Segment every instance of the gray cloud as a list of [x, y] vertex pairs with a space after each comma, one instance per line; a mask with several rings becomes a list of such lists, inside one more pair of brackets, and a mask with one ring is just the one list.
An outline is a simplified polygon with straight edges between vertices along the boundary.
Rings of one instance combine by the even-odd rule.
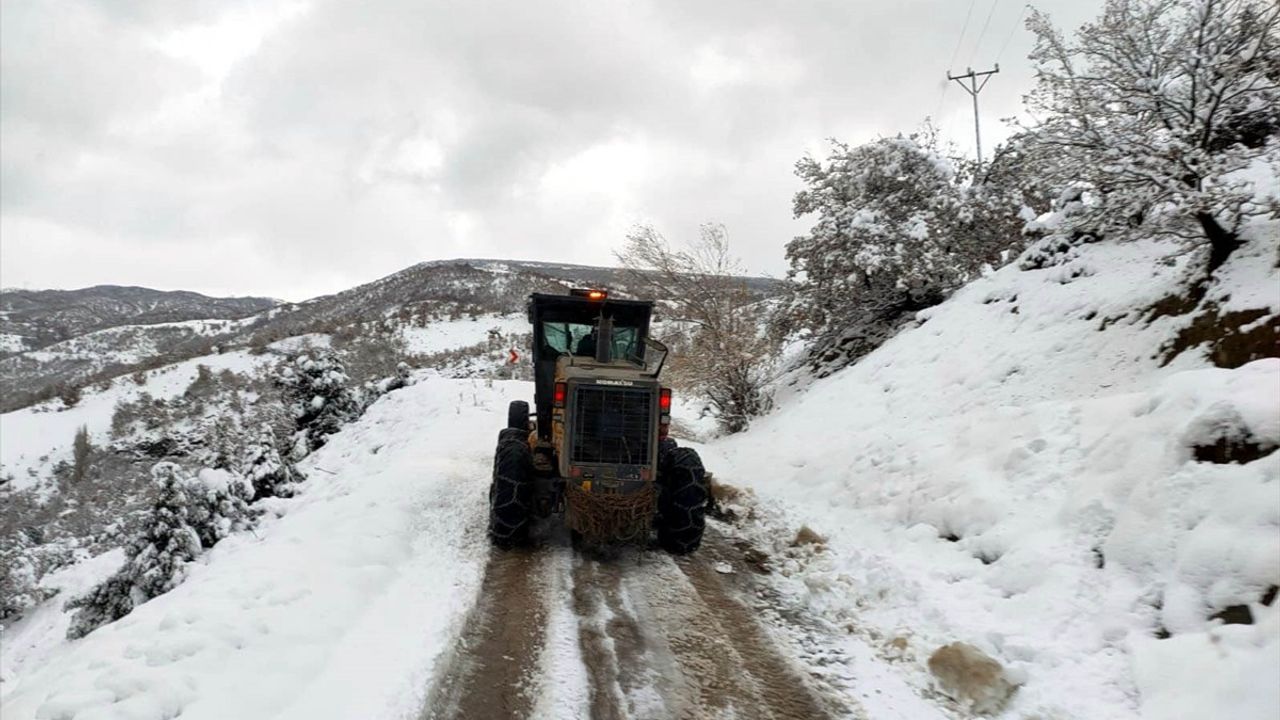
[[[958, 0], [780, 2], [503, 2], [124, 3], [13, 0], [0, 9], [2, 164], [0, 171], [0, 272], [4, 285], [61, 286], [114, 282], [299, 298], [349, 286], [421, 260], [469, 255], [605, 263], [632, 222], [652, 221], [674, 239], [693, 234], [701, 221], [723, 221], [751, 270], [783, 273], [782, 245], [805, 226], [791, 218], [792, 163], [831, 136], [853, 142], [912, 129], [937, 109], [944, 134], [967, 149], [971, 130], [967, 95], [943, 80], [968, 4]], [[1020, 7], [996, 3], [982, 44], [973, 46], [991, 3], [976, 0], [956, 65], [991, 62], [1006, 37], [1012, 41], [984, 98], [984, 131], [998, 138], [997, 118], [1014, 114], [1031, 78], [1023, 57], [1031, 42], [1015, 24]], [[1096, 13], [1096, 4], [1053, 0], [1067, 26]]]

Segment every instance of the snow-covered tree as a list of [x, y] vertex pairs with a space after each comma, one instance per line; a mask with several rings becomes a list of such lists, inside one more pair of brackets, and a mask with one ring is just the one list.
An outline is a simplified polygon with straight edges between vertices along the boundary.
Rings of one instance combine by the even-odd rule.
[[1060, 189], [1081, 182], [1095, 191], [1098, 200], [1071, 220], [1082, 227], [1120, 233], [1137, 226], [1174, 233], [1210, 247], [1208, 267], [1211, 273], [1240, 244], [1236, 233], [1243, 216], [1263, 212], [1247, 182], [1232, 174], [1266, 153], [1277, 154], [1277, 143], [1268, 141], [1280, 128], [1280, 5], [1273, 0], [1108, 0], [1101, 16], [1068, 41], [1043, 12], [1032, 12], [1027, 24], [1038, 40], [1030, 59], [1036, 63], [1037, 85], [1027, 99], [1028, 110], [1038, 121], [1028, 129], [1033, 152], [1037, 152], [1045, 179]]
[[230, 412], [219, 413], [202, 418], [199, 423], [199, 436], [202, 442], [194, 456], [199, 464], [216, 469], [239, 470], [243, 446], [245, 442], [245, 433], [241, 426], [241, 419], [239, 415]]
[[709, 223], [701, 228], [699, 237], [682, 249], [673, 248], [655, 228], [641, 225], [628, 235], [626, 245], [617, 255], [635, 287], [660, 301], [669, 311], [666, 341], [679, 344], [671, 365], [672, 378], [706, 398], [721, 428], [730, 433], [745, 430], [752, 418], [770, 410], [771, 399], [766, 386], [772, 375], [777, 349], [766, 331], [766, 307], [741, 279], [742, 269], [730, 251], [725, 227]]
[[74, 434], [72, 453], [73, 458], [72, 467], [72, 481], [81, 482], [86, 476], [90, 468], [93, 450], [88, 431], [87, 426], [81, 425]]
[[207, 549], [234, 532], [246, 529], [252, 526], [255, 514], [248, 506], [253, 498], [254, 490], [248, 479], [237, 473], [222, 469], [205, 468], [200, 471], [191, 483], [190, 493], [193, 501], [189, 513], [190, 523], [200, 539], [203, 548]]
[[196, 376], [189, 385], [184, 394], [188, 399], [203, 400], [213, 394], [217, 388], [218, 380], [210, 367], [204, 364], [198, 364]]
[[134, 607], [174, 588], [184, 580], [187, 565], [207, 549], [234, 531], [249, 527], [253, 519], [246, 502], [250, 493], [246, 480], [226, 471], [205, 469], [192, 479], [175, 463], [161, 462], [152, 467], [152, 480], [156, 487], [156, 496], [140, 535], [132, 539], [126, 548], [126, 561], [118, 571], [84, 595], [70, 601], [66, 607], [76, 611], [68, 631], [68, 638], [82, 637], [98, 627], [128, 614]]
[[19, 533], [0, 545], [0, 623], [6, 623], [15, 618], [19, 617], [30, 608], [51, 596], [53, 591], [39, 587], [40, 570], [35, 552], [32, 551], [31, 544]]
[[244, 463], [245, 478], [252, 484], [254, 500], [265, 497], [289, 497], [294, 493], [297, 482], [301, 479], [291, 463], [281, 456], [278, 450], [275, 433], [270, 424], [264, 422], [260, 427], [258, 433], [249, 444]]
[[[817, 215], [809, 234], [795, 238], [787, 246], [795, 316], [818, 336], [817, 351], [852, 334], [865, 335], [872, 329], [890, 326], [906, 313], [936, 304], [987, 266], [999, 264], [1008, 251], [1022, 243], [1015, 220], [1020, 206], [1005, 194], [993, 194], [936, 152], [926, 138], [914, 136], [886, 138], [855, 147], [835, 142], [825, 162], [806, 157], [798, 162], [795, 171], [808, 187], [794, 197], [795, 216]], [[859, 344], [873, 346], [879, 340], [865, 337]]]
[[328, 435], [335, 433], [345, 424], [360, 415], [360, 402], [349, 386], [349, 379], [341, 362], [332, 352], [322, 349], [314, 349], [294, 358], [281, 369], [280, 382], [287, 390], [297, 429], [293, 451], [294, 459], [300, 459], [325, 444]]

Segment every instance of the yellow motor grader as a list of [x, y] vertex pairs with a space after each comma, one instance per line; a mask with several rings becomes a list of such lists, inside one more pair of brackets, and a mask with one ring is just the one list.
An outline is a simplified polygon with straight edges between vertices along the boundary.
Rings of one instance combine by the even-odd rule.
[[507, 427], [500, 432], [489, 494], [489, 535], [494, 543], [505, 548], [527, 542], [532, 520], [560, 513], [574, 536], [593, 543], [647, 542], [654, 532], [660, 547], [679, 555], [697, 550], [701, 542], [709, 497], [706, 473], [696, 450], [680, 447], [669, 436], [672, 392], [658, 380], [668, 349], [648, 335], [654, 302], [611, 298], [604, 290], [574, 289], [567, 295], [531, 294], [527, 314], [533, 326], [534, 413], [525, 399], [510, 402]]

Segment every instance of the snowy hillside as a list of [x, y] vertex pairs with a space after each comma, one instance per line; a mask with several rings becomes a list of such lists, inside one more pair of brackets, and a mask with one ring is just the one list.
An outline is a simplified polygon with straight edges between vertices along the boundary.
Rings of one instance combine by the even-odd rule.
[[713, 464], [723, 481], [756, 491], [762, 506], [782, 505], [793, 522], [804, 522], [829, 540], [829, 552], [796, 572], [807, 607], [836, 623], [854, 623], [871, 638], [907, 637], [911, 655], [920, 662], [938, 645], [960, 639], [1000, 659], [1023, 684], [1007, 714], [1017, 717], [1094, 718], [1275, 718], [1280, 712], [1280, 606], [1274, 603], [1280, 575], [1280, 365], [1275, 357], [1223, 368], [1210, 366], [1234, 336], [1262, 332], [1254, 347], [1274, 356], [1280, 283], [1275, 262], [1280, 226], [1273, 222], [1254, 226], [1253, 239], [1219, 270], [1204, 299], [1222, 317], [1246, 313], [1239, 330], [1220, 329], [1218, 343], [1186, 342], [1195, 314], [1158, 311], [1186, 292], [1187, 257], [1173, 244], [1157, 242], [1087, 246], [1068, 264], [1027, 272], [1013, 265], [971, 284], [854, 367], [813, 384], [745, 433], [716, 444]]
[[458, 622], [478, 584], [485, 554], [483, 478], [490, 460], [488, 444], [475, 439], [490, 436], [511, 384], [428, 380], [384, 399], [359, 423], [309, 460], [305, 468], [317, 478], [304, 496], [272, 505], [274, 515], [256, 531], [220, 544], [177, 590], [145, 605], [128, 618], [74, 643], [61, 642], [67, 619], [52, 603], [4, 634], [3, 704], [5, 717], [85, 717], [106, 707], [119, 718], [400, 717], [418, 707], [433, 666], [456, 637]]
[[[77, 289], [0, 289], [0, 720], [1280, 720], [1280, 0], [1097, 0], [1074, 2], [579, 3], [123, 3], [0, 1], [0, 259], [4, 285]], [[263, 292], [282, 297], [216, 297], [131, 284]]]

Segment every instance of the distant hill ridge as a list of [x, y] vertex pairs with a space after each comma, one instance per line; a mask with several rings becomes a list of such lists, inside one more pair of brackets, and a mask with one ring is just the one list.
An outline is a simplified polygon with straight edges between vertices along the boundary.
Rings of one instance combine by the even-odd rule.
[[[101, 285], [77, 290], [17, 290], [0, 293], [0, 380], [7, 388], [0, 409], [5, 412], [54, 396], [60, 388], [105, 380], [147, 367], [154, 367], [210, 353], [213, 348], [261, 347], [286, 338], [315, 333], [333, 333], [345, 328], [397, 318], [478, 316], [522, 311], [526, 297], [532, 292], [564, 292], [570, 287], [604, 287], [621, 296], [633, 296], [631, 275], [624, 269], [563, 263], [489, 259], [430, 260], [340, 292], [294, 303], [262, 298], [212, 298], [192, 292]], [[763, 297], [776, 292], [782, 283], [769, 278], [743, 277], [748, 286]]]
[[255, 297], [212, 297], [190, 291], [165, 291], [133, 286], [99, 285], [75, 290], [42, 290], [6, 289], [0, 292], [0, 333], [21, 337], [25, 349], [37, 349], [92, 332], [122, 325], [144, 325], [206, 319], [236, 319], [255, 314], [278, 304], [278, 300]]

